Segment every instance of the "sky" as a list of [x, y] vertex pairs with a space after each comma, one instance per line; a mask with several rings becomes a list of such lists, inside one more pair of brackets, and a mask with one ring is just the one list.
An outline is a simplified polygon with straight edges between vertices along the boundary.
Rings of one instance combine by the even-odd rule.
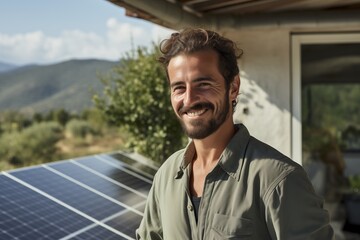
[[125, 10], [105, 0], [0, 0], [0, 62], [18, 65], [35, 64], [50, 64], [72, 59], [86, 59], [91, 58], [111, 60], [118, 60], [134, 47], [141, 46], [150, 46], [152, 42], [158, 43], [162, 39], [167, 37], [173, 31], [143, 20], [125, 16]]

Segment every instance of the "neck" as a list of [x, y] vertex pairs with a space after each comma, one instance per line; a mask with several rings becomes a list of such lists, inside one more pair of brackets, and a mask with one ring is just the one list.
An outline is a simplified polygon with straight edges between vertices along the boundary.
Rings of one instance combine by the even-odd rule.
[[196, 155], [194, 160], [196, 161], [205, 168], [207, 166], [212, 165], [217, 162], [221, 155], [223, 151], [233, 136], [235, 132], [235, 127], [232, 121], [223, 122], [225, 123], [217, 129], [214, 133], [204, 139], [194, 139], [194, 143], [196, 151]]

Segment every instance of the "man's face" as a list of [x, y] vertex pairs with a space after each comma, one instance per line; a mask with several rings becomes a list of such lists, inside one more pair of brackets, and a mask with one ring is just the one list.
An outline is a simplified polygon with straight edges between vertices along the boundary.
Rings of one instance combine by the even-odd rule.
[[230, 117], [232, 122], [232, 111], [230, 111], [231, 100], [229, 95], [229, 91], [226, 87], [225, 81], [218, 68], [218, 57], [216, 52], [212, 50], [204, 50], [188, 54], [180, 54], [171, 59], [168, 66], [168, 70], [170, 85], [172, 106], [176, 114], [179, 119], [184, 130], [188, 137], [195, 139], [203, 139], [212, 134]]

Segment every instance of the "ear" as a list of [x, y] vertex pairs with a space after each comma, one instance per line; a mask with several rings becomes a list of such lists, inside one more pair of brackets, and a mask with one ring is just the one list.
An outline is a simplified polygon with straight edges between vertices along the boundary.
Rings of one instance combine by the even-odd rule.
[[240, 85], [240, 79], [239, 75], [236, 75], [233, 80], [231, 84], [230, 83], [229, 96], [230, 100], [232, 101], [236, 100], [239, 93]]

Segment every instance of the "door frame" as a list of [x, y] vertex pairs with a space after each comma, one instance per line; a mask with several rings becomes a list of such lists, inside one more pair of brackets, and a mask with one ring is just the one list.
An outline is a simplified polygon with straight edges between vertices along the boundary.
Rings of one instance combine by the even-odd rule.
[[291, 156], [294, 161], [302, 165], [302, 136], [301, 93], [301, 46], [304, 44], [321, 44], [354, 43], [360, 43], [360, 32], [351, 32], [347, 33], [341, 32], [336, 33], [295, 33], [291, 34], [291, 68], [292, 66], [291, 77], [292, 81], [291, 88], [291, 105], [292, 109], [291, 126]]

